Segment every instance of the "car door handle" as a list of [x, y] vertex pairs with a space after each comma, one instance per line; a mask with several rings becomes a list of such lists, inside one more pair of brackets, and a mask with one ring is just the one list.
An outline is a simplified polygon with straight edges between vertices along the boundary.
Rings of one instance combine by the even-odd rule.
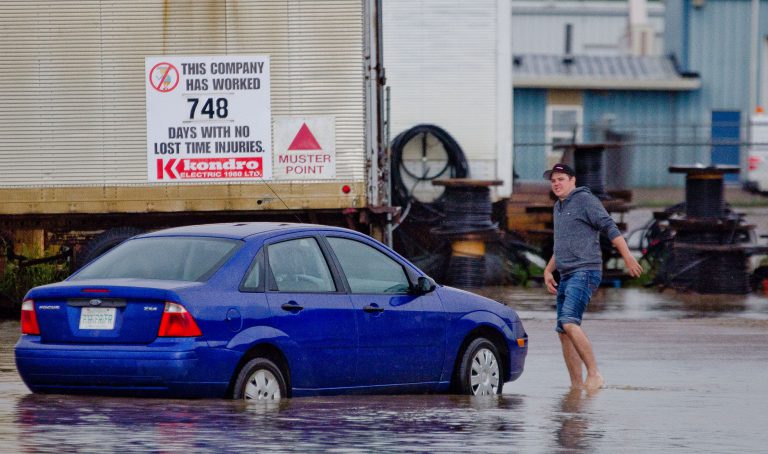
[[297, 313], [304, 309], [304, 307], [292, 301], [292, 302], [282, 304], [281, 307], [283, 310], [294, 313]]
[[364, 307], [363, 308], [364, 312], [369, 313], [380, 313], [384, 311], [384, 308], [380, 307], [376, 305], [368, 305]]

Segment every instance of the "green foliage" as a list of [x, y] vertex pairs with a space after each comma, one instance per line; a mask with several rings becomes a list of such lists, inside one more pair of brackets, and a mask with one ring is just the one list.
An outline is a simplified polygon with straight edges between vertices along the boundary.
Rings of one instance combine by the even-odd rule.
[[540, 267], [533, 263], [528, 263], [520, 266], [518, 263], [518, 267], [522, 268], [522, 272], [520, 280], [520, 285], [527, 287], [531, 286], [532, 282], [543, 282], [543, 273], [544, 269]]
[[516, 262], [518, 261], [507, 260], [508, 274], [508, 278], [509, 282], [513, 285], [518, 285], [527, 286], [529, 278], [529, 273], [527, 268], [524, 263]]
[[69, 274], [69, 268], [67, 264], [63, 263], [46, 263], [28, 266], [21, 266], [17, 263], [10, 261], [6, 264], [5, 271], [0, 278], [0, 314], [7, 316], [18, 312], [22, 299], [29, 289], [33, 287], [60, 281], [66, 278]]

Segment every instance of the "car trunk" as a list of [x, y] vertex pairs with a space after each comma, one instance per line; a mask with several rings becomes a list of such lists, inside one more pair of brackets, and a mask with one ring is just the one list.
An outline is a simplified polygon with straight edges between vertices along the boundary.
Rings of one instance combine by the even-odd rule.
[[[28, 297], [33, 299], [42, 343], [147, 344], [153, 342], [157, 336], [166, 301], [173, 300], [178, 302], [178, 298], [174, 298], [167, 281], [150, 282], [158, 285], [103, 285], [103, 281], [98, 285], [90, 285], [63, 283], [36, 289]], [[187, 283], [173, 282], [174, 286], [191, 285]], [[149, 283], [145, 279], [141, 283]]]

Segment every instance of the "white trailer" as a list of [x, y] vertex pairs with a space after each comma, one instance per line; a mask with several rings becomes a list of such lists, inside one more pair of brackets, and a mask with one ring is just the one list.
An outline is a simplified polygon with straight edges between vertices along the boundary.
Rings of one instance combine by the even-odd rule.
[[[379, 171], [382, 157], [380, 18], [380, 0], [301, 1], [297, 0], [186, 1], [136, 0], [7, 0], [0, 3], [0, 47], [4, 52], [0, 65], [0, 167], [0, 229], [20, 233], [45, 231], [65, 235], [74, 230], [98, 231], [127, 226], [148, 229], [174, 224], [242, 219], [287, 219], [336, 223], [374, 219], [386, 198]], [[226, 166], [259, 167], [271, 172], [228, 173]], [[262, 62], [259, 74], [226, 64]], [[204, 127], [228, 131], [229, 137], [202, 137]], [[286, 171], [291, 159], [303, 166], [300, 173]], [[213, 77], [234, 77], [214, 89]], [[174, 84], [175, 108], [165, 92]], [[240, 96], [248, 90], [262, 97]], [[216, 141], [241, 143], [217, 145]]]

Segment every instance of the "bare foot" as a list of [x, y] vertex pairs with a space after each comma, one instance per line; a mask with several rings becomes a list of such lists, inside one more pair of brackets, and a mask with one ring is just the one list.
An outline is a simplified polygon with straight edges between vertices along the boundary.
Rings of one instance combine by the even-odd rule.
[[593, 376], [588, 376], [584, 387], [588, 390], [594, 390], [602, 388], [604, 386], [605, 382], [602, 376], [598, 373]]

